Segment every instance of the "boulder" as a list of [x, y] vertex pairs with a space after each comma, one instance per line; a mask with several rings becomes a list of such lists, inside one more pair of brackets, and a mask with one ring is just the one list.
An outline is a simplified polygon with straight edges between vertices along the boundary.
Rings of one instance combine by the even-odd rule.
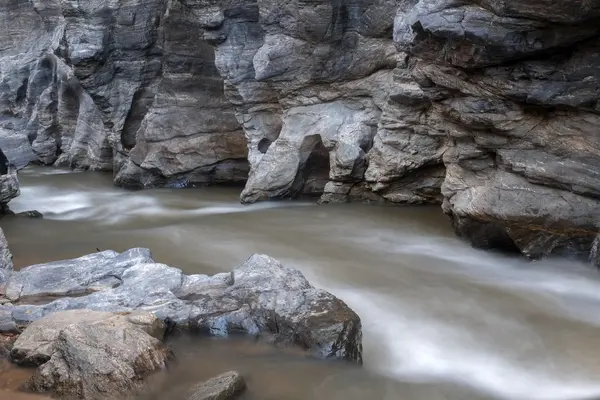
[[100, 290], [104, 288], [117, 286], [121, 284], [120, 277], [126, 269], [139, 264], [151, 261], [151, 255], [148, 249], [133, 249], [120, 254], [113, 251], [105, 251], [91, 254], [76, 259], [31, 266], [21, 270], [9, 279], [5, 292], [7, 298], [15, 300], [31, 297], [76, 295]]
[[230, 371], [204, 382], [199, 384], [192, 388], [186, 398], [186, 400], [228, 400], [233, 399], [240, 395], [245, 389], [246, 387], [244, 379], [236, 371]]
[[152, 314], [140, 312], [128, 313], [113, 313], [84, 310], [73, 310], [53, 314], [32, 323], [19, 337], [14, 344], [10, 355], [14, 362], [24, 365], [40, 365], [26, 385], [32, 392], [49, 393], [64, 399], [95, 399], [118, 398], [140, 388], [145, 377], [154, 372], [165, 368], [170, 356], [170, 351], [161, 343], [166, 326]]
[[[152, 312], [159, 318], [175, 325], [176, 329], [188, 330], [214, 336], [227, 336], [232, 334], [265, 335], [278, 344], [292, 344], [305, 349], [315, 356], [362, 362], [362, 336], [360, 318], [341, 300], [326, 291], [313, 287], [301, 273], [266, 255], [253, 255], [231, 272], [213, 275], [185, 275], [178, 269], [153, 262], [148, 249], [132, 249], [120, 254], [108, 251], [94, 254], [76, 259], [37, 265], [13, 273], [8, 283], [7, 294], [16, 304], [0, 306], [0, 315], [10, 315], [10, 320], [21, 327], [62, 310], [86, 309], [110, 312], [130, 312], [136, 310]], [[40, 304], [39, 296], [50, 296], [45, 304]], [[32, 296], [36, 297], [35, 304], [27, 304]]]

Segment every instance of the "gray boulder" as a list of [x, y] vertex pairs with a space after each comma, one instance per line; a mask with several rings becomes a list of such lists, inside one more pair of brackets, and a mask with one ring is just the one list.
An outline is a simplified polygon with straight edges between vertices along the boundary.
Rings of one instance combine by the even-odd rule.
[[189, 394], [186, 398], [186, 400], [228, 400], [236, 398], [245, 390], [246, 386], [243, 378], [236, 371], [230, 371], [197, 385], [191, 389]]
[[95, 253], [71, 260], [55, 262], [27, 267], [12, 275], [7, 284], [5, 291], [5, 296], [11, 300], [25, 299], [29, 297], [79, 295], [117, 286], [121, 284], [120, 278], [124, 271], [138, 264], [152, 262], [150, 251], [146, 249], [132, 249], [120, 254], [113, 251], [106, 251]]
[[[10, 316], [9, 321], [23, 326], [59, 311], [81, 309], [114, 312], [130, 312], [136, 310], [152, 312], [159, 318], [175, 324], [179, 329], [190, 330], [209, 335], [222, 336], [238, 333], [269, 336], [275, 343], [290, 344], [302, 347], [317, 357], [345, 359], [362, 363], [362, 336], [360, 319], [344, 302], [327, 292], [313, 287], [300, 272], [264, 255], [254, 255], [230, 272], [214, 275], [185, 275], [178, 269], [155, 263], [149, 257], [149, 251], [145, 249], [132, 249], [123, 253], [103, 252], [73, 260], [37, 265], [13, 273], [9, 280], [7, 292], [15, 304], [0, 306], [0, 312]], [[27, 304], [30, 296], [53, 296], [44, 304]]]
[[52, 314], [31, 324], [19, 337], [14, 344], [11, 354], [12, 361], [25, 365], [40, 365], [26, 386], [34, 392], [49, 393], [64, 399], [95, 399], [118, 398], [140, 388], [145, 377], [154, 372], [165, 368], [171, 354], [161, 342], [166, 326], [152, 314], [139, 312], [118, 314], [85, 310], [74, 310]]

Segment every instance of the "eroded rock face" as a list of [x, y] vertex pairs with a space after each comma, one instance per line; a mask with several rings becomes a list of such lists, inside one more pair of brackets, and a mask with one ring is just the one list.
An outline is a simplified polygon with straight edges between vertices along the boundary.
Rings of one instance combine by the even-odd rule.
[[50, 165], [68, 166], [81, 169], [114, 170], [117, 183], [131, 188], [200, 183], [242, 182], [247, 175], [246, 148], [244, 137], [230, 105], [223, 98], [223, 84], [214, 65], [214, 49], [201, 38], [203, 26], [210, 23], [197, 14], [206, 5], [193, 2], [160, 0], [128, 1], [97, 0], [83, 3], [56, 0], [23, 2], [18, 0], [10, 0], [0, 5], [0, 27], [5, 34], [0, 39], [0, 143], [18, 168], [34, 160]]
[[32, 323], [17, 339], [11, 352], [11, 359], [15, 362], [24, 365], [40, 366], [26, 385], [31, 391], [44, 393], [49, 392], [64, 399], [94, 399], [121, 398], [140, 388], [145, 377], [154, 372], [165, 368], [171, 353], [161, 342], [166, 326], [152, 314], [140, 312], [118, 314], [85, 310], [74, 310], [55, 313]]
[[250, 175], [242, 196], [242, 202], [288, 197], [304, 194], [321, 196], [327, 186], [346, 185], [351, 188], [362, 183], [366, 164], [366, 154], [374, 138], [383, 106], [386, 102], [397, 57], [391, 35], [395, 2], [372, 0], [333, 2], [326, 1], [281, 3], [276, 1], [244, 2], [243, 7], [228, 2], [223, 15], [231, 15], [218, 29], [216, 64], [225, 80], [227, 97], [236, 107], [248, 140]]
[[600, 11], [595, 2], [580, 0], [407, 0], [275, 1], [209, 0], [91, 1], [83, 5], [67, 1], [8, 1], [0, 5], [0, 28], [9, 34], [0, 37], [0, 143], [17, 169], [35, 158], [43, 163], [93, 169], [113, 169], [117, 184], [134, 188], [247, 182], [241, 198], [245, 202], [309, 195], [320, 196], [320, 202], [383, 201], [398, 203], [439, 203], [452, 218], [457, 232], [479, 247], [511, 249], [533, 257], [565, 253], [588, 258], [600, 224], [600, 119], [599, 66]]
[[[345, 359], [360, 363], [362, 359], [362, 337], [360, 319], [345, 303], [329, 293], [313, 287], [299, 271], [285, 266], [268, 256], [254, 255], [231, 272], [214, 275], [184, 275], [180, 270], [152, 261], [147, 249], [132, 249], [120, 254], [109, 251], [101, 252], [77, 259], [33, 266], [12, 274], [7, 285], [7, 296], [19, 305], [0, 306], [0, 326], [25, 325], [60, 311], [82, 309], [111, 312], [129, 312], [136, 310], [151, 312], [163, 320], [169, 319], [179, 328], [219, 336], [241, 333], [253, 335], [268, 335], [277, 343], [287, 343], [300, 346], [318, 357]], [[50, 296], [47, 304], [28, 304], [31, 297]], [[52, 302], [52, 297], [60, 297]]]
[[555, 2], [523, 1], [443, 1], [421, 0], [399, 10], [396, 19], [394, 36], [399, 49], [410, 54], [409, 70], [429, 102], [420, 117], [423, 131], [430, 137], [446, 136], [443, 160], [447, 170], [442, 187], [444, 210], [452, 216], [457, 232], [481, 247], [514, 248], [533, 258], [556, 253], [587, 257], [600, 226], [600, 93], [597, 83], [600, 78], [600, 59], [598, 50], [600, 7], [587, 1], [565, 0]]

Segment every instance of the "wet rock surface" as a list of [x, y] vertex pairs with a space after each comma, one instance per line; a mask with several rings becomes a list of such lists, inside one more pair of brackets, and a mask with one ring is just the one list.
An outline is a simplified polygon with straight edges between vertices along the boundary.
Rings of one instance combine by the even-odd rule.
[[[13, 303], [0, 306], [0, 327], [24, 326], [60, 311], [83, 309], [110, 312], [148, 311], [176, 329], [216, 336], [225, 336], [237, 334], [265, 335], [275, 343], [296, 345], [321, 358], [344, 359], [362, 363], [362, 336], [360, 319], [346, 304], [329, 293], [313, 287], [300, 272], [264, 255], [254, 255], [231, 272], [214, 275], [185, 275], [178, 269], [154, 262], [148, 249], [132, 249], [121, 254], [110, 251], [96, 253], [77, 259], [32, 266], [12, 274], [7, 284], [6, 295]], [[46, 302], [33, 301], [41, 296], [45, 296]]]
[[22, 365], [39, 366], [25, 387], [31, 391], [51, 394], [66, 399], [94, 399], [121, 398], [139, 389], [145, 377], [154, 372], [165, 368], [171, 354], [161, 342], [166, 326], [152, 314], [139, 312], [119, 314], [85, 310], [75, 310], [55, 313], [34, 322], [28, 326], [15, 342], [11, 352], [11, 360]]

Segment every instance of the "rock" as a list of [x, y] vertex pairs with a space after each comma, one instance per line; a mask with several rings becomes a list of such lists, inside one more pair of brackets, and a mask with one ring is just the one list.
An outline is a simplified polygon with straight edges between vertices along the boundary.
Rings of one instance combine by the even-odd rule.
[[220, 375], [205, 382], [199, 384], [192, 389], [186, 399], [187, 400], [227, 400], [234, 399], [244, 391], [246, 386], [244, 381], [240, 374], [234, 371], [230, 371]]
[[[131, 188], [193, 186], [197, 184], [241, 184], [248, 178], [240, 199], [245, 203], [291, 197], [320, 196], [320, 203], [355, 201], [442, 204], [458, 234], [480, 247], [517, 250], [533, 259], [557, 253], [587, 259], [600, 227], [600, 135], [596, 134], [600, 119], [600, 8], [590, 0], [501, 1], [497, 0], [341, 0], [336, 2], [276, 1], [129, 0], [126, 4], [97, 0], [76, 7], [73, 2], [8, 0], [0, 5], [0, 25], [7, 34], [0, 37], [0, 146], [17, 169], [32, 161], [83, 169], [113, 170], [116, 184]], [[0, 207], [6, 212], [6, 200], [17, 194], [16, 175], [0, 176]]]
[[117, 398], [140, 388], [145, 377], [154, 372], [165, 368], [171, 354], [161, 341], [165, 325], [149, 313], [118, 314], [85, 310], [74, 310], [52, 314], [31, 324], [19, 337], [14, 344], [11, 353], [12, 360], [22, 365], [40, 365], [26, 386], [34, 392], [49, 393], [68, 399], [94, 399]]
[[590, 264], [600, 269], [600, 234], [598, 235], [597, 235], [593, 243], [591, 248], [589, 260], [588, 260]]
[[106, 251], [94, 253], [75, 259], [27, 267], [12, 275], [7, 284], [5, 292], [7, 297], [12, 300], [25, 299], [29, 297], [79, 295], [121, 285], [121, 277], [124, 271], [136, 265], [147, 262], [151, 262], [151, 255], [148, 249], [132, 249], [120, 254], [113, 251]]
[[9, 249], [7, 241], [5, 235], [0, 227], [0, 293], [5, 293], [5, 286], [13, 270], [12, 255]]
[[10, 0], [0, 5], [0, 25], [6, 33], [0, 40], [0, 145], [7, 147], [7, 154], [21, 166], [33, 160], [49, 165], [67, 166], [79, 169], [114, 170], [116, 183], [127, 187], [182, 186], [200, 183], [242, 183], [247, 175], [246, 142], [233, 108], [224, 98], [223, 83], [214, 64], [214, 49], [202, 37], [203, 28], [214, 29], [213, 6], [189, 1], [137, 0], [125, 4], [96, 0], [80, 5], [57, 1], [34, 1], [27, 3]]
[[[421, 0], [399, 8], [394, 28], [394, 37], [399, 50], [407, 52], [410, 58], [407, 68], [421, 92], [413, 89], [410, 99], [424, 98], [416, 127], [432, 141], [430, 145], [419, 146], [416, 156], [436, 148], [443, 149], [443, 161], [446, 171], [441, 188], [444, 211], [452, 217], [457, 233], [479, 247], [515, 250], [533, 258], [557, 254], [587, 259], [600, 226], [599, 174], [596, 166], [600, 164], [600, 136], [596, 133], [599, 120], [598, 64], [599, 8], [584, 1], [561, 0], [548, 7], [544, 2], [452, 1]], [[408, 173], [420, 164], [406, 164]]]
[[40, 212], [36, 210], [29, 210], [31, 211], [26, 211], [15, 214], [17, 216], [35, 219], [41, 219], [43, 218], [43, 214]]
[[[7, 287], [7, 296], [18, 304], [0, 306], [0, 312], [10, 313], [11, 320], [18, 325], [26, 325], [58, 311], [84, 309], [111, 312], [149, 311], [161, 319], [176, 324], [177, 329], [194, 331], [215, 336], [227, 336], [231, 334], [267, 335], [276, 343], [297, 345], [320, 358], [345, 359], [362, 363], [362, 336], [360, 319], [345, 303], [329, 293], [313, 287], [300, 272], [264, 255], [254, 255], [229, 273], [211, 276], [199, 275], [185, 275], [179, 270], [163, 264], [154, 263], [146, 249], [132, 249], [120, 254], [109, 251], [94, 254], [76, 259], [32, 266], [12, 274]], [[31, 296], [50, 296], [46, 304], [26, 304]]]
[[12, 199], [20, 195], [19, 182], [16, 170], [11, 165], [7, 170], [7, 174], [0, 175], [0, 215], [8, 213], [8, 202]]

